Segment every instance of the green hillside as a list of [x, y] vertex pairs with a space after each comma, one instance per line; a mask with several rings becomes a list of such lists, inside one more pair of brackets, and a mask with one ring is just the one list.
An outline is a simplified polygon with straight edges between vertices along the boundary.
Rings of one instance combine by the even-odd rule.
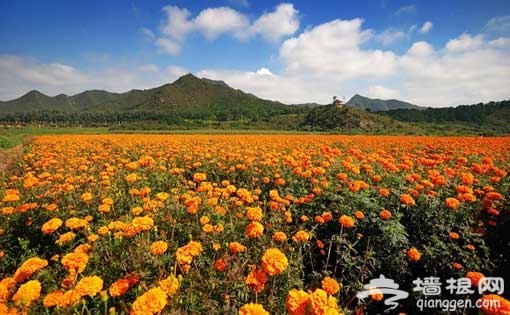
[[305, 118], [300, 127], [306, 130], [349, 132], [386, 133], [416, 133], [421, 131], [421, 129], [406, 123], [396, 121], [390, 117], [369, 113], [360, 109], [346, 106], [341, 108], [331, 105], [327, 105], [312, 109]]
[[392, 99], [388, 100], [374, 99], [369, 98], [356, 94], [346, 103], [346, 105], [373, 112], [393, 110], [396, 109], [404, 109], [402, 108], [410, 109], [412, 108], [417, 109], [421, 109], [421, 107], [414, 105], [410, 103], [398, 100]]
[[48, 111], [70, 112], [78, 110], [78, 108], [71, 98], [65, 95], [61, 94], [54, 97], [50, 97], [37, 91], [33, 90], [17, 99], [0, 103], [0, 112], [23, 112]]

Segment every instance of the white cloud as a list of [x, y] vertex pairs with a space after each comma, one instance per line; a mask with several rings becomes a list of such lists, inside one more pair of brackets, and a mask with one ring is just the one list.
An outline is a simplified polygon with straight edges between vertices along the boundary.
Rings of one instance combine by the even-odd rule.
[[256, 74], [263, 76], [270, 76], [274, 75], [270, 70], [264, 67], [260, 68], [260, 69], [256, 71]]
[[408, 55], [412, 56], [425, 57], [432, 55], [434, 52], [434, 48], [428, 43], [424, 41], [419, 41], [421, 42], [415, 42], [408, 51], [407, 54]]
[[156, 45], [161, 47], [167, 52], [174, 55], [179, 53], [184, 41], [188, 34], [195, 32], [199, 33], [209, 40], [213, 40], [224, 34], [232, 34], [235, 38], [244, 39], [259, 35], [266, 40], [274, 42], [293, 34], [298, 30], [299, 24], [298, 11], [294, 8], [293, 4], [283, 3], [275, 7], [274, 11], [263, 14], [252, 23], [247, 16], [229, 7], [207, 8], [199, 12], [197, 16], [193, 18], [190, 11], [185, 8], [180, 8], [176, 6], [165, 6], [163, 9], [166, 15], [165, 19], [161, 22], [161, 31], [164, 36], [156, 41]]
[[230, 32], [235, 33], [241, 32], [246, 28], [249, 23], [247, 17], [240, 13], [228, 7], [221, 7], [219, 8], [209, 8], [202, 11], [200, 13], [193, 21], [194, 26], [208, 39], [213, 39], [224, 33]]
[[167, 38], [160, 38], [156, 40], [156, 45], [161, 48], [164, 52], [174, 55], [180, 54], [181, 46], [179, 43]]
[[188, 10], [184, 8], [182, 9], [176, 6], [165, 6], [163, 9], [167, 16], [165, 21], [162, 21], [162, 28], [161, 26], [162, 33], [176, 40], [182, 40], [188, 33], [192, 31], [193, 27], [193, 22], [188, 20], [188, 19], [191, 14]]
[[485, 30], [489, 32], [502, 33], [506, 33], [510, 32], [510, 15], [505, 15], [507, 16], [500, 16], [491, 18], [487, 23], [484, 28]]
[[371, 30], [361, 30], [362, 19], [355, 19], [351, 20], [337, 20], [319, 25], [299, 35], [285, 41], [280, 48], [280, 59], [285, 64], [287, 73], [299, 75], [304, 73], [337, 80], [346, 80], [356, 78], [385, 76], [394, 72], [396, 64], [396, 57], [393, 52], [377, 50], [361, 50], [360, 45], [373, 36]]
[[484, 43], [484, 39], [483, 35], [472, 36], [469, 34], [465, 33], [457, 38], [449, 40], [446, 45], [446, 50], [453, 52], [459, 52], [476, 49], [481, 47]]
[[495, 47], [501, 48], [505, 48], [510, 47], [510, 38], [506, 37], [502, 37], [498, 38], [489, 42], [489, 45]]
[[276, 41], [283, 37], [293, 35], [298, 30], [299, 26], [298, 11], [294, 8], [293, 4], [287, 3], [282, 3], [276, 7], [275, 11], [263, 14], [253, 24], [248, 31], [249, 34], [261, 34], [261, 36], [270, 41]]
[[162, 69], [153, 64], [129, 65], [122, 67], [113, 67], [90, 71], [83, 71], [66, 64], [54, 63], [44, 64], [37, 61], [16, 56], [0, 55], [0, 100], [5, 101], [19, 97], [34, 89], [51, 96], [63, 93], [73, 95], [91, 89], [103, 89], [114, 92], [125, 92], [131, 89], [144, 89], [151, 88], [175, 81], [179, 76], [187, 72], [184, 68], [172, 66]]
[[425, 34], [429, 32], [433, 27], [433, 23], [429, 21], [426, 21], [422, 26], [420, 29], [420, 33]]
[[143, 27], [139, 29], [140, 32], [147, 40], [152, 41], [154, 40], [156, 36], [155, 35], [151, 30], [145, 27]]
[[384, 100], [389, 99], [397, 99], [401, 97], [401, 94], [399, 90], [377, 85], [378, 86], [369, 86], [367, 92], [367, 96], [371, 98], [384, 99]]
[[416, 6], [414, 5], [407, 5], [405, 6], [401, 6], [395, 13], [395, 15], [401, 15], [415, 13], [416, 11]]
[[390, 28], [391, 29], [387, 29], [381, 33], [376, 35], [375, 39], [380, 42], [384, 45], [389, 45], [405, 37], [405, 33], [402, 31]]

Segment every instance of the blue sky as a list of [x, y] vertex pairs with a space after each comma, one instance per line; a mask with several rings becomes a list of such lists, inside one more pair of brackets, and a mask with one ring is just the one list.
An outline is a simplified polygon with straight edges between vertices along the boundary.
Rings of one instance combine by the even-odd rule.
[[510, 3], [506, 1], [394, 1], [390, 0], [358, 1], [293, 1], [289, 2], [242, 0], [215, 1], [6, 1], [0, 0], [0, 101], [16, 98], [33, 89], [52, 95], [63, 93], [72, 95], [87, 89], [103, 89], [120, 92], [135, 88], [150, 88], [171, 82], [189, 71], [201, 77], [224, 80], [233, 87], [267, 98], [289, 103], [319, 102], [328, 103], [334, 94], [347, 99], [356, 93], [383, 99], [398, 98], [426, 106], [444, 106], [476, 103], [510, 98]]

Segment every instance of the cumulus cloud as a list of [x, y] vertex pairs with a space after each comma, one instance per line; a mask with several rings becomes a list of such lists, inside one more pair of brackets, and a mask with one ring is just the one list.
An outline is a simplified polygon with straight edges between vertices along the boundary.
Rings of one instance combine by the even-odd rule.
[[472, 35], [465, 33], [459, 37], [448, 41], [445, 48], [451, 52], [459, 52], [476, 49], [481, 47], [484, 43], [484, 39], [483, 35], [470, 36]]
[[401, 39], [405, 38], [405, 33], [402, 31], [390, 28], [385, 30], [381, 33], [376, 35], [375, 38], [376, 40], [381, 42], [384, 45], [389, 45]]
[[294, 8], [293, 4], [287, 3], [282, 3], [276, 7], [273, 11], [265, 13], [252, 22], [247, 16], [229, 7], [207, 8], [198, 13], [197, 17], [192, 17], [191, 13], [188, 9], [175, 6], [165, 6], [163, 10], [166, 16], [160, 27], [162, 35], [156, 42], [159, 47], [163, 48], [163, 51], [174, 55], [179, 53], [185, 39], [190, 33], [195, 32], [202, 34], [206, 39], [213, 40], [224, 34], [230, 34], [236, 38], [241, 39], [246, 39], [254, 36], [259, 35], [266, 40], [275, 42], [283, 38], [294, 34], [299, 28], [299, 24], [298, 11]]
[[504, 48], [510, 47], [510, 38], [506, 37], [501, 37], [499, 38], [498, 38], [489, 42], [489, 45], [493, 47]]
[[294, 34], [298, 30], [299, 26], [298, 11], [294, 8], [293, 4], [287, 3], [283, 3], [276, 7], [275, 11], [263, 14], [251, 26], [247, 33], [250, 34], [259, 34], [264, 38], [270, 41], [276, 41], [283, 37]]
[[367, 96], [372, 98], [383, 99], [397, 99], [401, 97], [401, 94], [399, 90], [377, 85], [378, 86], [369, 86], [367, 90]]
[[425, 34], [429, 32], [433, 27], [433, 23], [429, 21], [426, 21], [422, 26], [420, 29], [420, 33]]

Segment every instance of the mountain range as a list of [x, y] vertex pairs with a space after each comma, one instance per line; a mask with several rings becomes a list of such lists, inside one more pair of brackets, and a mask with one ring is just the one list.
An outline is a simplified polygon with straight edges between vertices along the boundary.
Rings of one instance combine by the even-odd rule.
[[256, 96], [231, 87], [226, 82], [197, 77], [192, 74], [188, 74], [181, 77], [174, 82], [150, 89], [138, 90], [134, 89], [124, 93], [114, 93], [102, 90], [90, 90], [71, 96], [63, 94], [51, 97], [34, 90], [14, 100], [0, 102], [0, 122], [11, 124], [15, 123], [63, 125], [110, 126], [139, 129], [154, 128], [193, 128], [275, 129], [334, 130], [344, 132], [356, 130], [360, 132], [411, 133], [424, 133], [422, 127], [426, 125], [429, 131], [435, 132], [438, 124], [447, 124], [445, 128], [449, 128], [458, 123], [461, 130], [468, 130], [472, 133], [485, 128], [495, 133], [510, 132], [510, 101], [442, 108], [426, 108], [395, 99], [388, 100], [372, 99], [356, 94], [341, 109], [331, 104], [327, 105], [311, 103], [287, 105], [280, 102], [262, 99]]

